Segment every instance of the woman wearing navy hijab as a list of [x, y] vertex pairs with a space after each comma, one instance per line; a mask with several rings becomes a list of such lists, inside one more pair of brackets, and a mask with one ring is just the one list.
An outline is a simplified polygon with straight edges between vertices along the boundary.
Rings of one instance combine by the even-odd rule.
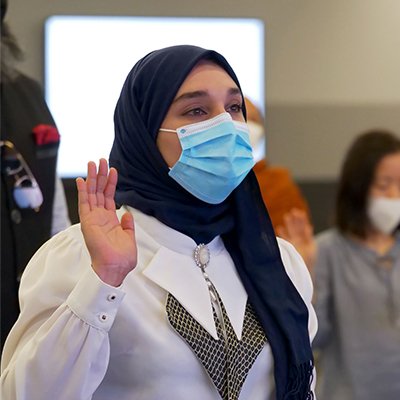
[[304, 400], [313, 398], [313, 362], [310, 344], [316, 330], [316, 319], [311, 304], [312, 284], [303, 262], [290, 243], [276, 239], [251, 168], [254, 163], [250, 147], [242, 92], [235, 74], [225, 59], [218, 53], [193, 46], [175, 46], [152, 52], [138, 62], [127, 77], [115, 110], [115, 138], [108, 163], [102, 158], [97, 169], [95, 163], [89, 161], [87, 180], [78, 179], [80, 225], [73, 226], [46, 243], [31, 260], [21, 283], [22, 313], [7, 341], [2, 361], [1, 395], [15, 399], [157, 399], [246, 400], [270, 399]]

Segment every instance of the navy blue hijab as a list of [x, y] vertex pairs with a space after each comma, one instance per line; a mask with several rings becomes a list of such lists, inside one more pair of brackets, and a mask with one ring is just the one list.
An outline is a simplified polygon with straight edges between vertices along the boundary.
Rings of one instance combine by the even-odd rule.
[[221, 66], [240, 88], [237, 77], [225, 58], [216, 52], [188, 45], [170, 47], [152, 52], [137, 62], [126, 79], [114, 115], [115, 137], [109, 160], [110, 165], [118, 169], [119, 177], [116, 194], [116, 203], [128, 205], [156, 218], [168, 226], [189, 236], [197, 243], [207, 243], [220, 234], [235, 264], [236, 268], [267, 337], [274, 357], [276, 392], [278, 400], [304, 400], [313, 398], [310, 387], [312, 375], [313, 360], [308, 330], [308, 309], [284, 269], [275, 235], [260, 193], [256, 177], [252, 171], [224, 202], [214, 205], [199, 200], [184, 189], [168, 175], [169, 170], [156, 145], [158, 131], [177, 92], [189, 73], [200, 60], [208, 59]]

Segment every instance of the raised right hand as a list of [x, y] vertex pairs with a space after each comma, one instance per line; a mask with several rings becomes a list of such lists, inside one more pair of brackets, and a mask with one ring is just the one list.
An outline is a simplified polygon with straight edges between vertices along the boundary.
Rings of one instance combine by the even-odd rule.
[[277, 235], [293, 244], [297, 251], [299, 252], [308, 268], [311, 275], [313, 276], [313, 269], [316, 257], [317, 248], [315, 238], [314, 239], [313, 227], [307, 215], [304, 210], [293, 209], [284, 216], [284, 225], [277, 227], [276, 231]]
[[76, 183], [78, 192], [78, 206], [81, 228], [91, 259], [93, 269], [103, 282], [116, 287], [122, 283], [128, 273], [135, 268], [137, 261], [137, 251], [134, 228], [133, 216], [128, 211], [123, 215], [120, 222], [117, 216], [114, 198], [117, 180], [117, 171], [113, 168], [108, 169], [107, 160], [101, 159], [99, 163], [98, 173], [95, 162], [89, 161], [86, 180], [77, 177]]

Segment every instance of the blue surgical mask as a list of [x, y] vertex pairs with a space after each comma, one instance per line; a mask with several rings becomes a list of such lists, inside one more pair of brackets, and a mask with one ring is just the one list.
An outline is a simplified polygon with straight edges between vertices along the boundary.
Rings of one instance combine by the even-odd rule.
[[159, 131], [176, 132], [181, 143], [182, 151], [180, 158], [170, 170], [169, 175], [191, 194], [204, 201], [211, 204], [218, 204], [224, 201], [229, 195], [242, 181], [254, 165], [247, 124], [243, 122], [233, 121], [230, 113], [222, 113], [214, 118], [181, 127], [175, 130], [161, 128]]

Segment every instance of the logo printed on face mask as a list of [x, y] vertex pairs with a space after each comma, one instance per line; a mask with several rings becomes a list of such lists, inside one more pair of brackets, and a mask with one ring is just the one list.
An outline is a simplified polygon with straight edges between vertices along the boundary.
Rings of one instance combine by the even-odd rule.
[[381, 232], [387, 234], [391, 234], [397, 227], [400, 223], [400, 199], [395, 199], [383, 197], [377, 198], [370, 198], [367, 211], [368, 216], [373, 226]]
[[[218, 204], [225, 200], [229, 195], [242, 181], [254, 165], [247, 124], [243, 122], [233, 121], [230, 113], [222, 113], [214, 118], [185, 126], [176, 129], [182, 148], [182, 153], [176, 164], [171, 168], [169, 175], [191, 194], [204, 201], [211, 204]], [[161, 128], [160, 131], [175, 132], [174, 130]]]

